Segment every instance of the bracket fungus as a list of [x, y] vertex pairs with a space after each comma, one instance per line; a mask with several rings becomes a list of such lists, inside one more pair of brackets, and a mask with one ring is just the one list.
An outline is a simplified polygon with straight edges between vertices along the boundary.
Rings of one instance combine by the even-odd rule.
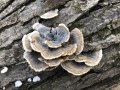
[[56, 9], [54, 10], [48, 11], [48, 12], [40, 16], [42, 19], [50, 19], [55, 17], [58, 16], [58, 9]]
[[22, 40], [23, 48], [25, 51], [23, 56], [27, 61], [31, 68], [37, 72], [40, 72], [49, 69], [54, 68], [60, 65], [67, 71], [70, 73], [72, 73], [74, 75], [81, 75], [87, 73], [92, 67], [97, 65], [100, 61], [102, 58], [102, 50], [99, 50], [92, 53], [82, 54], [80, 53], [83, 51], [84, 45], [84, 40], [82, 32], [77, 28], [74, 29], [70, 32], [66, 25], [62, 23], [57, 26], [59, 27], [47, 27], [39, 23], [35, 23], [32, 27], [34, 30], [34, 31], [28, 34], [23, 36]]
[[76, 61], [70, 61], [68, 60], [61, 64], [61, 65], [65, 70], [74, 75], [82, 75], [88, 72], [92, 67], [86, 65], [82, 63], [74, 62]]

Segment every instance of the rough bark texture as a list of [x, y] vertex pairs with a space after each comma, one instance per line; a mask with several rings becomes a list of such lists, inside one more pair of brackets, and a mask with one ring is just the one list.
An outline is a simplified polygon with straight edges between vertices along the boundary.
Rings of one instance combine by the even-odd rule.
[[[6, 90], [102, 90], [106, 89], [119, 90], [120, 88], [120, 27], [120, 0], [91, 0], [89, 5], [86, 0], [0, 0], [0, 71], [4, 65], [9, 68], [8, 72], [4, 74], [0, 74], [0, 90], [2, 90], [4, 86]], [[23, 50], [21, 44], [21, 39], [23, 35], [27, 33], [32, 31], [31, 25], [38, 21], [48, 26], [52, 25], [56, 26], [60, 23], [65, 23], [71, 30], [76, 27], [82, 30], [85, 40], [85, 45], [84, 52], [89, 52], [89, 51], [101, 48], [103, 49], [103, 57], [99, 65], [93, 68], [91, 71], [84, 75], [80, 76], [74, 76], [70, 74], [65, 71], [60, 67], [59, 67], [52, 71], [48, 71], [37, 73], [31, 70], [29, 66], [23, 58]], [[47, 20], [40, 19], [40, 15], [48, 11], [57, 8], [59, 9], [59, 16], [53, 19]], [[37, 75], [41, 77], [41, 81], [37, 83], [28, 83], [27, 80], [29, 77], [33, 77]], [[24, 84], [19, 88], [15, 88], [14, 83], [16, 80], [21, 80]]]

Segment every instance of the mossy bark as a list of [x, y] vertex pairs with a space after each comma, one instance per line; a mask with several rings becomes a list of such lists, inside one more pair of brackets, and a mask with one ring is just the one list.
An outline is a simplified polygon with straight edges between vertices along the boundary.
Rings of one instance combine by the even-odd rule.
[[[5, 87], [5, 90], [63, 90], [99, 90], [110, 89], [117, 90], [120, 86], [120, 0], [65, 0], [0, 0], [0, 71], [4, 65], [9, 68], [7, 73], [3, 74], [0, 74], [0, 86], [1, 90]], [[87, 52], [98, 49], [103, 48], [103, 57], [99, 65], [96, 66], [90, 71], [86, 74], [81, 76], [74, 76], [68, 73], [60, 67], [57, 68], [51, 71], [46, 71], [38, 73], [32, 70], [23, 58], [23, 54], [24, 50], [22, 48], [21, 39], [23, 35], [33, 31], [31, 26], [38, 21], [48, 26], [56, 26], [60, 23], [66, 24], [71, 30], [77, 27], [83, 32], [85, 42], [85, 46], [83, 52]], [[39, 16], [48, 11], [57, 8], [59, 9], [59, 16], [49, 20], [43, 20]], [[37, 75], [41, 77], [41, 81], [37, 83], [28, 83], [27, 80], [29, 77], [33, 77]], [[14, 83], [16, 80], [21, 80], [24, 84], [19, 88], [15, 88]]]

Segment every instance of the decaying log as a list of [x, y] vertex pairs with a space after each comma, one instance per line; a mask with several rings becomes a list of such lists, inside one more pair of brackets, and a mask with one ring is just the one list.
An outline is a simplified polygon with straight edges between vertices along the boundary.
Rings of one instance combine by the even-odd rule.
[[[8, 66], [8, 72], [4, 73], [5, 74], [0, 74], [0, 90], [4, 88], [7, 90], [99, 90], [108, 89], [119, 90], [120, 84], [120, 0], [0, 0], [0, 71], [4, 66]], [[33, 31], [31, 26], [38, 21], [43, 24], [47, 26], [56, 26], [60, 23], [66, 24], [71, 30], [76, 27], [80, 29], [83, 33], [85, 40], [85, 46], [83, 52], [88, 52], [93, 50], [97, 50], [101, 48], [103, 49], [103, 57], [99, 65], [96, 66], [86, 74], [81, 76], [74, 76], [70, 74], [65, 71], [60, 67], [57, 68], [51, 71], [47, 71], [38, 73], [32, 70], [23, 58], [23, 54], [24, 50], [22, 48], [21, 40], [23, 35]], [[52, 19], [46, 20], [40, 18], [40, 16], [46, 12], [55, 9], [59, 9], [59, 16]], [[27, 80], [30, 76], [32, 78], [37, 75], [41, 78], [41, 81], [34, 83], [28, 83]], [[16, 80], [21, 80], [23, 83], [22, 87], [16, 88], [14, 84]]]

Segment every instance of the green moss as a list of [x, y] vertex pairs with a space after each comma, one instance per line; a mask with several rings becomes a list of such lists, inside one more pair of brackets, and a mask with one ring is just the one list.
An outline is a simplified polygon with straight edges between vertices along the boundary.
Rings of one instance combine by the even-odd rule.
[[23, 55], [23, 51], [19, 50], [15, 50], [14, 55], [15, 57], [19, 57], [22, 53]]
[[81, 9], [86, 7], [86, 3], [84, 2], [77, 2], [72, 6], [76, 12], [78, 12], [82, 11], [83, 10]]
[[112, 34], [116, 34], [115, 35], [119, 33], [120, 33], [120, 26], [119, 28], [112, 30]]
[[101, 30], [98, 32], [98, 34], [101, 38], [105, 38], [107, 36], [111, 34], [111, 31], [107, 28], [105, 28]]

